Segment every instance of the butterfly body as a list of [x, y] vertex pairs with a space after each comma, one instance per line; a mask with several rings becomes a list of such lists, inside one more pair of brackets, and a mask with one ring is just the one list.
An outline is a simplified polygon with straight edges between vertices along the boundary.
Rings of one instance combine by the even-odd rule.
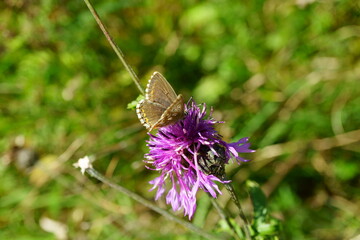
[[177, 95], [171, 86], [163, 76], [158, 72], [154, 72], [150, 79], [146, 89], [145, 99], [141, 100], [138, 104], [136, 108], [137, 114], [140, 121], [149, 131], [151, 131], [156, 128], [162, 127], [173, 124], [184, 117], [184, 100], [182, 95]]

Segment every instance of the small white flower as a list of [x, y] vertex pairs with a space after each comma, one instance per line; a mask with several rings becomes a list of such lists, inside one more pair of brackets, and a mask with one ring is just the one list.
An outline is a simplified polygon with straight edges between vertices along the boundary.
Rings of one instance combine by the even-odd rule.
[[76, 168], [80, 168], [82, 174], [86, 173], [85, 172], [88, 168], [92, 168], [92, 166], [90, 158], [87, 156], [84, 157], [79, 159], [77, 163], [76, 163], [72, 165]]

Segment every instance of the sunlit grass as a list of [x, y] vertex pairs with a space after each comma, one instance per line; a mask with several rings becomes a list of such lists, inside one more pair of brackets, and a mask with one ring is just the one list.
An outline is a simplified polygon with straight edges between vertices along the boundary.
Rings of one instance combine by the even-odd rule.
[[[348, 239], [360, 234], [359, 201], [359, 133], [360, 119], [359, 56], [360, 50], [358, 13], [359, 5], [356, 1], [295, 2], [273, 1], [222, 1], [218, 2], [118, 1], [96, 1], [95, 6], [116, 41], [124, 52], [128, 61], [138, 74], [144, 87], [153, 70], [161, 71], [179, 93], [215, 107], [214, 116], [226, 122], [219, 130], [226, 140], [249, 136], [256, 153], [246, 156], [253, 161], [240, 166], [232, 165], [227, 169], [246, 206], [245, 213], [252, 214], [243, 182], [248, 178], [258, 182], [268, 196], [268, 203], [272, 216], [282, 220], [284, 239]], [[146, 146], [147, 134], [138, 121], [135, 111], [126, 108], [140, 94], [101, 33], [86, 6], [80, 1], [44, 1], [35, 2], [8, 0], [0, 3], [0, 42], [0, 148], [3, 153], [0, 169], [0, 239], [54, 239], [54, 234], [45, 231], [41, 221], [48, 218], [62, 224], [69, 239], [194, 239], [192, 233], [165, 219], [143, 206], [81, 174], [71, 165], [79, 158], [93, 153], [99, 157], [93, 166], [111, 179], [150, 199], [154, 197], [147, 182], [156, 175], [144, 167], [143, 156], [148, 150]], [[32, 171], [16, 168], [16, 164], [7, 162], [11, 147], [19, 136], [24, 136], [27, 148], [38, 153], [40, 158]], [[195, 222], [208, 231], [216, 230], [220, 218], [212, 208], [199, 206], [200, 211], [195, 216]], [[218, 199], [225, 206], [230, 197], [226, 194]], [[206, 195], [199, 194], [199, 199], [206, 207]], [[167, 208], [163, 201], [158, 201], [159, 206]], [[230, 203], [229, 210], [235, 211]]]

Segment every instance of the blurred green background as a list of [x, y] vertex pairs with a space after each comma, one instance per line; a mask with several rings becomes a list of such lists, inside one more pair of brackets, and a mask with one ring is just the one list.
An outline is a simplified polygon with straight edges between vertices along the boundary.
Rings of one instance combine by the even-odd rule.
[[[252, 209], [244, 184], [245, 179], [257, 180], [268, 197], [269, 208], [273, 216], [281, 220], [283, 225], [283, 239], [351, 239], [360, 235], [360, 147], [360, 2], [352, 0], [293, 0], [245, 1], [227, 0], [197, 1], [193, 0], [171, 1], [162, 0], [156, 1], [105, 0], [93, 2], [108, 29], [145, 86], [148, 78], [156, 70], [163, 73], [177, 92], [214, 107], [214, 118], [227, 122], [218, 126], [219, 132], [229, 141], [248, 136], [257, 153], [246, 155], [252, 161], [241, 165], [231, 164], [227, 170], [242, 198], [246, 213], [251, 217]], [[95, 168], [113, 180], [150, 199], [154, 197], [147, 182], [158, 175], [144, 168], [143, 156], [147, 151], [145, 129], [140, 125], [134, 110], [127, 109], [127, 104], [138, 97], [138, 91], [98, 27], [82, 0], [38, 0], [2, 0], [0, 5], [0, 149], [2, 153], [0, 168], [0, 239], [189, 239], [197, 239], [192, 233], [109, 188], [80, 173], [72, 165], [77, 159], [86, 155], [96, 154]], [[200, 193], [198, 210], [193, 222], [208, 231], [214, 231], [220, 218], [211, 206], [206, 194]], [[40, 159], [32, 170], [18, 166], [23, 152], [27, 157], [34, 150]], [[220, 204], [236, 212], [225, 192], [219, 199]], [[168, 208], [162, 200], [157, 202], [160, 207]]]

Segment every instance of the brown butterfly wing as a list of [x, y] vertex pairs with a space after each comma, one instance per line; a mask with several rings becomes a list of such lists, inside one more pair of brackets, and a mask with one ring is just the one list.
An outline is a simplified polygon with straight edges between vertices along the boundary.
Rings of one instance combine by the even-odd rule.
[[177, 98], [177, 96], [171, 85], [168, 82], [159, 72], [154, 72], [154, 73], [151, 77], [147, 86], [146, 93], [146, 97], [145, 95], [146, 100], [157, 103], [165, 107], [166, 108], [170, 106]]
[[150, 131], [155, 128], [163, 127], [174, 123], [183, 118], [184, 114], [184, 101], [182, 95], [177, 96], [175, 92], [171, 86], [165, 78], [158, 72], [154, 72], [150, 79], [146, 89], [145, 99], [139, 102], [137, 106], [137, 114], [140, 121], [146, 128]]
[[160, 118], [150, 129], [150, 131], [155, 128], [163, 127], [174, 123], [183, 118], [184, 114], [184, 102], [183, 97], [180, 93], [177, 97], [173, 102], [163, 113]]
[[151, 131], [154, 126], [161, 118], [163, 114], [166, 110], [162, 105], [152, 102], [149, 101], [145, 99], [139, 102], [136, 108], [137, 114], [138, 117], [140, 121], [145, 127]]

